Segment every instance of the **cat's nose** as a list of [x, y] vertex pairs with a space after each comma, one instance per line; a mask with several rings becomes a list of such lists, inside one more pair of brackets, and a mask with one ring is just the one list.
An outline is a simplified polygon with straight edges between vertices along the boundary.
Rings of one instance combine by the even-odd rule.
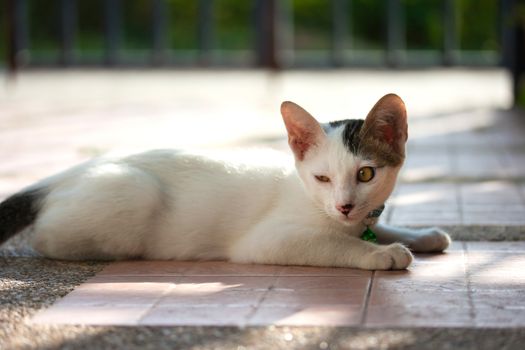
[[340, 205], [336, 205], [337, 210], [339, 210], [343, 215], [348, 216], [349, 212], [350, 213], [354, 206], [353, 204], [347, 203], [348, 204]]

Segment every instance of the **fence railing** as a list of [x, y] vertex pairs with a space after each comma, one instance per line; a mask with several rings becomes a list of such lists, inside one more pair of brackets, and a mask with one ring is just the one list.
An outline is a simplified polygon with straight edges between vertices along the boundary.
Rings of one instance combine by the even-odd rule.
[[[485, 52], [477, 52], [478, 57], [483, 54], [490, 59], [474, 61], [462, 60], [459, 43], [455, 0], [442, 0], [441, 16], [443, 32], [442, 45], [433, 52], [435, 60], [407, 60], [407, 54], [411, 53], [406, 44], [407, 24], [402, 0], [385, 0], [386, 19], [384, 48], [378, 52], [378, 60], [368, 60], [369, 52], [356, 50], [347, 44], [352, 41], [351, 22], [360, 14], [351, 12], [352, 0], [326, 0], [326, 5], [331, 7], [330, 46], [323, 59], [301, 60], [308, 52], [304, 53], [294, 47], [294, 15], [291, 0], [252, 0], [253, 45], [247, 49], [242, 60], [216, 60], [214, 17], [214, 0], [196, 0], [198, 4], [196, 53], [188, 64], [198, 66], [237, 65], [267, 67], [277, 69], [309, 65], [340, 66], [373, 65], [395, 67], [418, 65], [428, 66], [437, 65], [509, 65], [513, 59], [514, 32], [510, 22], [517, 0], [498, 0], [498, 12], [499, 50], [494, 50], [487, 56]], [[103, 19], [103, 35], [104, 41], [102, 59], [85, 61], [77, 54], [76, 45], [79, 15], [78, 0], [58, 0], [60, 11], [57, 21], [59, 20], [58, 51], [54, 60], [40, 60], [33, 55], [29, 36], [31, 23], [28, 14], [28, 0], [6, 0], [8, 32], [7, 62], [11, 70], [34, 66], [71, 66], [88, 64], [98, 66], [124, 66], [128, 65], [173, 66], [181, 64], [177, 57], [179, 51], [171, 49], [168, 41], [169, 19], [167, 8], [168, 0], [150, 0], [151, 44], [145, 55], [147, 59], [135, 61], [128, 59], [131, 54], [123, 45], [123, 0], [103, 0], [100, 11]]]

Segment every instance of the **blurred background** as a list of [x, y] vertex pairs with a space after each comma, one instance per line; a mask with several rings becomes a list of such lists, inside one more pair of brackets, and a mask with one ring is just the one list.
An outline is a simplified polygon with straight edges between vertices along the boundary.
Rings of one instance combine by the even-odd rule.
[[479, 66], [495, 66], [509, 63], [513, 36], [512, 32], [524, 10], [513, 0], [246, 0], [3, 0], [2, 36], [7, 37], [6, 31], [11, 31], [13, 43], [4, 40], [0, 45], [1, 63], [13, 58], [19, 66], [41, 67], [60, 66], [217, 66], [241, 67], [270, 66], [277, 68], [350, 66], [386, 67]]
[[[386, 93], [395, 92], [405, 100], [409, 113], [409, 158], [400, 182], [409, 194], [402, 198], [398, 207], [437, 203], [443, 215], [437, 215], [433, 206], [413, 224], [466, 224], [471, 209], [474, 223], [503, 220], [493, 207], [468, 208], [469, 185], [475, 184], [488, 205], [504, 189], [503, 202], [514, 201], [509, 223], [525, 225], [525, 163], [524, 118], [519, 107], [525, 105], [523, 80], [525, 0], [26, 0], [0, 0], [0, 88], [0, 198], [43, 176], [106, 152], [130, 152], [159, 147], [196, 148], [243, 146], [267, 146], [286, 149], [286, 140], [278, 109], [283, 100], [295, 100], [322, 121], [346, 118], [364, 118], [373, 104]], [[414, 217], [397, 210], [402, 224]]]

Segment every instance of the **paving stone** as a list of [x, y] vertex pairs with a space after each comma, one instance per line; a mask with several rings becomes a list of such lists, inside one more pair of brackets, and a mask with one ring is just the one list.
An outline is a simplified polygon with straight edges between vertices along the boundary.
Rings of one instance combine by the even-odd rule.
[[258, 309], [248, 322], [248, 325], [257, 326], [271, 325], [288, 326], [311, 326], [315, 325], [332, 326], [355, 326], [360, 324], [362, 317], [362, 307], [343, 304], [341, 305], [317, 305], [287, 306], [263, 306]]
[[124, 261], [112, 263], [104, 268], [97, 276], [166, 276], [180, 276], [192, 266], [194, 265], [194, 262], [184, 262], [162, 261], [149, 261], [138, 260], [134, 261]]
[[179, 325], [190, 326], [244, 326], [248, 318], [253, 312], [253, 308], [249, 306], [239, 306], [223, 305], [219, 306], [215, 305], [204, 305], [200, 306], [159, 306], [150, 310], [139, 320], [138, 324], [152, 326], [175, 326]]
[[408, 305], [402, 306], [387, 306], [379, 305], [377, 306], [369, 306], [365, 325], [369, 327], [470, 327], [474, 326], [474, 320], [470, 307], [460, 307], [452, 305], [441, 306], [432, 306], [424, 305], [412, 306]]
[[476, 327], [485, 327], [502, 328], [525, 327], [525, 307], [508, 307], [504, 308], [498, 307], [477, 307], [475, 313], [475, 323]]

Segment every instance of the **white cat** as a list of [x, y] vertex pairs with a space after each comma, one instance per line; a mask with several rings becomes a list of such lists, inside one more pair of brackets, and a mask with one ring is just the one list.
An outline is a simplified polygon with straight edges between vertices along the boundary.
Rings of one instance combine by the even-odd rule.
[[355, 267], [365, 269], [404, 269], [412, 262], [412, 254], [408, 248], [420, 252], [437, 252], [446, 249], [450, 242], [448, 235], [438, 229], [416, 231], [377, 225], [373, 226], [380, 243], [392, 243], [388, 245], [375, 244], [360, 239], [368, 213], [382, 205], [391, 193], [405, 156], [407, 126], [405, 105], [397, 95], [389, 94], [379, 100], [365, 120], [345, 120], [321, 125], [306, 111], [292, 102], [283, 102], [281, 111], [288, 133], [289, 143], [295, 157], [295, 164], [282, 164], [273, 153], [253, 153], [247, 161], [231, 160], [231, 156], [213, 157], [170, 150], [157, 150], [118, 159], [97, 159], [46, 179], [10, 197], [0, 204], [0, 243], [29, 225], [33, 225], [32, 245], [37, 251], [50, 258], [78, 260], [142, 258], [147, 259], [208, 260], [217, 259], [246, 263]]

